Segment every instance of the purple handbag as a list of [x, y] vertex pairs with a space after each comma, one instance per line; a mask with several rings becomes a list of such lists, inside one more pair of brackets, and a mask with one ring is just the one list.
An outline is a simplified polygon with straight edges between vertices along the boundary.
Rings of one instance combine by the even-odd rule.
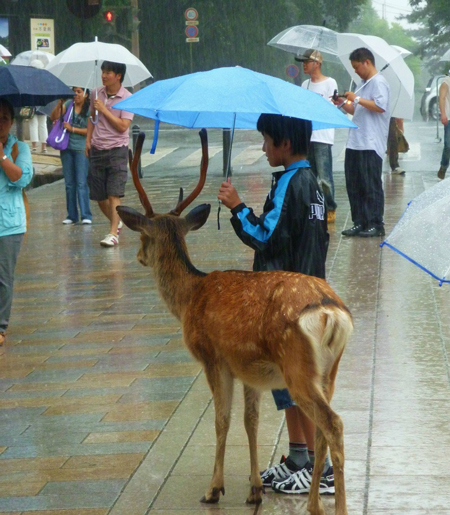
[[53, 126], [48, 136], [47, 140], [47, 144], [55, 149], [59, 150], [63, 150], [67, 149], [70, 135], [64, 127], [64, 122], [67, 122], [71, 118], [73, 110], [73, 100], [66, 110], [64, 117], [60, 116], [57, 120], [54, 121]]

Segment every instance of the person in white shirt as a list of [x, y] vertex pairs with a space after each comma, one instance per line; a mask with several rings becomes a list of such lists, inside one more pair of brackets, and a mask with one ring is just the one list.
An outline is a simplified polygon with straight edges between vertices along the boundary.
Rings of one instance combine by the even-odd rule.
[[[337, 205], [335, 201], [335, 192], [333, 175], [332, 154], [332, 146], [334, 143], [334, 129], [313, 130], [308, 154], [308, 158], [311, 168], [316, 176], [324, 194], [327, 211], [327, 219], [328, 223], [335, 223], [336, 212]], [[325, 76], [321, 70], [323, 59], [322, 55], [318, 50], [308, 49], [301, 55], [295, 57], [296, 61], [302, 62], [304, 74], [311, 76], [302, 83], [302, 87], [310, 90], [320, 95], [327, 100], [330, 100], [337, 88], [337, 84], [334, 78]]]
[[372, 52], [366, 48], [358, 48], [351, 53], [349, 57], [354, 71], [363, 80], [355, 92], [348, 92], [344, 94], [346, 101], [342, 105], [342, 98], [332, 101], [337, 105], [341, 105], [345, 112], [353, 115], [353, 121], [359, 128], [350, 130], [346, 146], [345, 161], [345, 174], [347, 191], [350, 203], [353, 226], [341, 232], [343, 236], [376, 237], [385, 235], [383, 216], [384, 212], [384, 194], [382, 182], [382, 164], [387, 146], [388, 131], [390, 119], [390, 87], [383, 75], [378, 72], [375, 66], [375, 59]]

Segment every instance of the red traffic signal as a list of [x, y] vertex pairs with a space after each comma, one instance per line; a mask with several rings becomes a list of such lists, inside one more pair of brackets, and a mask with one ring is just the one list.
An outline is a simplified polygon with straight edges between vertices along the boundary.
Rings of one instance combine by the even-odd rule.
[[113, 22], [114, 20], [114, 13], [111, 11], [105, 11], [104, 16], [106, 21], [109, 22]]

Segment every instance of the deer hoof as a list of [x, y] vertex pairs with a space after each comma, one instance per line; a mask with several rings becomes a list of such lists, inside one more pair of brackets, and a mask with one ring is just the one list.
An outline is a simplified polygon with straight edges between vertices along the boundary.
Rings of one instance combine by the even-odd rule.
[[222, 495], [225, 495], [225, 491], [224, 487], [220, 487], [222, 488], [214, 488], [207, 494], [201, 498], [200, 502], [208, 504], [214, 504], [219, 502], [220, 496], [220, 492], [222, 492]]
[[261, 494], [265, 492], [264, 487], [262, 486], [258, 487], [254, 486], [252, 486], [250, 492], [250, 494], [246, 501], [246, 503], [251, 505], [260, 504], [262, 501], [262, 496]]

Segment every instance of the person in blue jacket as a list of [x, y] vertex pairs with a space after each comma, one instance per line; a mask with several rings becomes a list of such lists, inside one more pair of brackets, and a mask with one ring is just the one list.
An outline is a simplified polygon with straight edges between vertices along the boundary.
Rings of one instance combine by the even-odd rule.
[[[311, 121], [277, 115], [261, 114], [256, 127], [264, 137], [263, 149], [271, 167], [283, 166], [284, 170], [273, 172], [272, 185], [261, 215], [257, 216], [252, 209], [242, 202], [234, 186], [229, 182], [222, 182], [218, 197], [232, 212], [231, 222], [238, 237], [255, 251], [253, 271], [279, 270], [297, 272], [325, 279], [325, 263], [328, 244], [327, 217], [324, 196], [306, 158], [312, 131]], [[287, 389], [272, 391], [278, 410], [285, 409], [289, 440], [289, 456], [276, 465], [261, 473], [263, 484], [283, 493], [298, 494], [309, 492], [314, 458], [314, 425], [291, 399]], [[332, 467], [328, 455], [320, 486], [320, 493], [334, 494], [334, 477]]]
[[26, 143], [18, 141], [14, 135], [10, 134], [10, 130], [14, 121], [14, 109], [8, 101], [0, 98], [0, 346], [4, 343], [11, 310], [15, 267], [23, 238], [27, 228], [25, 205], [22, 190], [30, 183], [33, 173], [31, 154], [29, 147]]

